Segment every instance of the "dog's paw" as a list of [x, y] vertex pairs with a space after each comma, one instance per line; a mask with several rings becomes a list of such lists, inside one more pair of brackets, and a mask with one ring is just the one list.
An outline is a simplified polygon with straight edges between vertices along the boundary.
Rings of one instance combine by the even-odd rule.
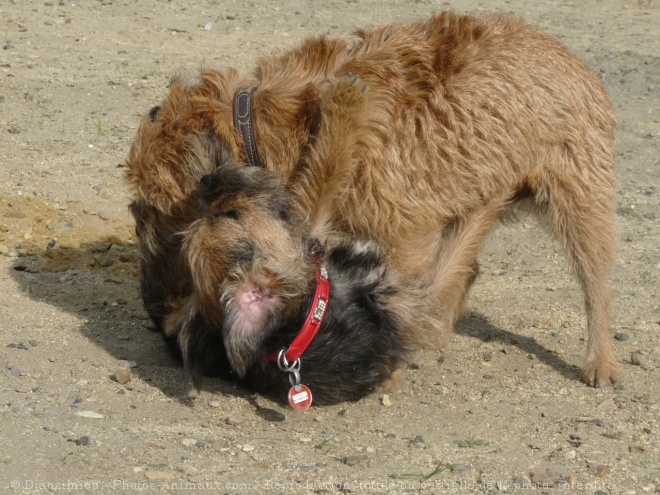
[[619, 380], [620, 372], [618, 364], [612, 361], [593, 361], [588, 363], [584, 368], [582, 377], [582, 381], [588, 385], [598, 388], [613, 385]]

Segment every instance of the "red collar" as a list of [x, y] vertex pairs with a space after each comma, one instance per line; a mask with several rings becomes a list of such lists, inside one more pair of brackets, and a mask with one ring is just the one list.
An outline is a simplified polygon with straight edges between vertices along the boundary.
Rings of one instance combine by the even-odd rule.
[[318, 332], [322, 324], [327, 311], [330, 293], [330, 285], [326, 269], [321, 260], [314, 259], [311, 260], [320, 265], [316, 272], [316, 279], [317, 283], [312, 305], [302, 328], [287, 350], [279, 353], [270, 353], [266, 355], [266, 360], [271, 361], [278, 361], [281, 354], [284, 362], [292, 365], [302, 356], [309, 346]]

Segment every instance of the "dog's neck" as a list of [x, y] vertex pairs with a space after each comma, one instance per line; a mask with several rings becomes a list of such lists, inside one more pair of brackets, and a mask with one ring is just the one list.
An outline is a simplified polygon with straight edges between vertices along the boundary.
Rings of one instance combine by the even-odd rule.
[[251, 88], [239, 87], [233, 97], [233, 121], [239, 149], [244, 160], [251, 165], [277, 171], [282, 177], [287, 183], [297, 170], [306, 150], [317, 131], [320, 124], [320, 104], [315, 86], [308, 84], [281, 91], [271, 83], [259, 81], [256, 87]]
[[316, 272], [316, 286], [311, 306], [301, 330], [286, 350], [282, 349], [279, 353], [271, 353], [266, 355], [266, 360], [271, 361], [276, 361], [282, 370], [288, 371], [289, 365], [293, 366], [302, 356], [311, 343], [323, 324], [328, 307], [330, 296], [330, 284], [327, 271], [321, 260], [313, 260], [320, 265]]

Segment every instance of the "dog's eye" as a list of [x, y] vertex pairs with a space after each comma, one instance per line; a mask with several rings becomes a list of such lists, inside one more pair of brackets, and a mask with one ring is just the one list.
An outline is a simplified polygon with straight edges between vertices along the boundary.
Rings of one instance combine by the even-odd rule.
[[239, 220], [239, 215], [238, 210], [234, 209], [229, 209], [225, 210], [217, 210], [214, 214], [215, 217], [222, 217], [237, 221]]

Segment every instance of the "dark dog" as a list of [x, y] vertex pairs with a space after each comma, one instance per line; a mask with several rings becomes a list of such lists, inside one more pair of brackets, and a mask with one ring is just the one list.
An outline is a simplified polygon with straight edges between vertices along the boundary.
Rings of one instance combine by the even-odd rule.
[[[262, 169], [221, 164], [214, 174], [203, 177], [198, 204], [202, 216], [185, 231], [182, 251], [194, 273], [208, 273], [209, 277], [194, 277], [195, 291], [167, 321], [167, 332], [176, 335], [194, 381], [198, 382], [206, 367], [212, 369], [225, 359], [225, 348], [235, 372], [258, 390], [279, 394], [290, 385], [278, 364], [278, 353], [289, 348], [303, 328], [310, 312], [317, 312], [313, 339], [299, 354], [288, 360], [292, 366], [300, 357], [299, 374], [312, 391], [316, 402], [329, 403], [361, 397], [387, 378], [402, 362], [404, 355], [404, 336], [400, 323], [389, 307], [397, 295], [376, 245], [365, 243], [335, 246], [327, 253], [307, 232], [304, 223], [291, 216], [291, 197], [277, 179]], [[329, 287], [320, 294], [317, 289], [323, 279], [329, 279]]]
[[[234, 71], [205, 71], [197, 83], [173, 82], [167, 99], [143, 120], [130, 154], [127, 177], [134, 193], [133, 205], [143, 256], [143, 294], [148, 311], [181, 346], [188, 369], [204, 371], [214, 360], [226, 355], [230, 369], [252, 380], [252, 370], [264, 368], [263, 356], [296, 332], [288, 327], [301, 319], [316, 269], [310, 259], [309, 238], [325, 247], [331, 282], [354, 272], [356, 280], [337, 286], [349, 292], [364, 291], [372, 319], [397, 330], [390, 350], [373, 349], [389, 373], [403, 348], [414, 343], [441, 346], [464, 307], [467, 292], [475, 276], [476, 258], [483, 239], [502, 211], [522, 203], [530, 205], [565, 248], [585, 293], [588, 339], [584, 381], [597, 386], [613, 383], [620, 373], [613, 354], [608, 273], [614, 251], [613, 207], [615, 180], [612, 138], [615, 122], [608, 97], [598, 78], [559, 42], [519, 21], [502, 16], [461, 16], [445, 12], [426, 22], [388, 26], [364, 33], [353, 43], [323, 37], [311, 40], [277, 58], [262, 60], [253, 78], [242, 78]], [[303, 381], [312, 373], [334, 385], [332, 364], [344, 354], [334, 336], [315, 351], [326, 359], [315, 371], [301, 359]], [[354, 394], [346, 393], [365, 371], [359, 367], [343, 376], [343, 389], [327, 401], [358, 396], [372, 385]], [[280, 194], [271, 177], [263, 180], [251, 169], [236, 171], [247, 162], [275, 173], [286, 189]], [[361, 241], [379, 246], [380, 256], [367, 247], [369, 262], [359, 256]], [[374, 276], [374, 287], [364, 284]]]

